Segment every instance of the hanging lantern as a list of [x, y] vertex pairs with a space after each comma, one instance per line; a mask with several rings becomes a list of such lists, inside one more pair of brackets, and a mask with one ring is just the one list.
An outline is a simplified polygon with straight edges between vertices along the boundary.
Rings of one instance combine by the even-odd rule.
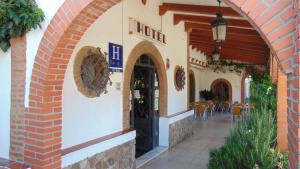
[[218, 43], [220, 43], [224, 42], [226, 38], [226, 34], [227, 28], [228, 25], [226, 21], [223, 17], [223, 15], [221, 11], [221, 5], [220, 7], [221, 2], [222, 1], [218, 0], [219, 4], [219, 12], [216, 14], [217, 18], [211, 23], [213, 35], [213, 40]]
[[218, 47], [217, 49], [216, 47], [212, 53], [212, 57], [213, 61], [219, 61], [220, 57], [220, 53]]

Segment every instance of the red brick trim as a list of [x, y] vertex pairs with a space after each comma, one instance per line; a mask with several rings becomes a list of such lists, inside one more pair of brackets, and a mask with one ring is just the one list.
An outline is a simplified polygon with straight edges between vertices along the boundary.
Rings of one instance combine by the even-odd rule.
[[292, 70], [295, 43], [293, 43], [293, 36], [296, 29], [294, 16], [296, 15], [296, 11], [293, 6], [293, 0], [282, 0], [276, 1], [272, 0], [268, 1], [258, 0], [224, 0], [225, 3], [246, 18], [254, 28], [258, 31], [261, 36], [269, 46], [273, 55], [277, 57], [280, 66], [284, 72], [291, 72]]
[[99, 138], [82, 143], [68, 148], [62, 150], [62, 156], [69, 154], [73, 152], [78, 151], [80, 150], [96, 144], [98, 144], [105, 141], [118, 137], [122, 135], [124, 135], [133, 131], [135, 130], [133, 129], [128, 129], [126, 130], [125, 130], [113, 133]]
[[160, 111], [160, 116], [163, 117], [167, 115], [168, 93], [167, 77], [166, 72], [165, 65], [162, 57], [159, 51], [152, 43], [147, 41], [143, 41], [136, 45], [132, 50], [128, 58], [124, 73], [123, 95], [123, 128], [125, 129], [130, 128], [130, 84], [131, 78], [134, 68], [134, 66], [136, 62], [139, 58], [141, 55], [146, 54], [151, 58], [154, 63], [156, 67], [159, 79], [159, 86], [160, 108], [159, 113]]
[[[25, 127], [26, 133], [24, 158], [25, 162], [31, 164], [36, 168], [50, 168], [52, 169], [61, 168], [61, 147], [62, 103], [62, 87], [66, 69], [73, 50], [83, 34], [98, 17], [111, 7], [121, 1], [119, 0], [66, 0], [54, 16], [45, 33], [40, 44], [35, 61], [31, 79], [29, 101], [29, 107], [26, 111], [25, 116]], [[281, 0], [277, 1], [271, 0], [223, 0], [230, 6], [247, 18], [269, 45], [273, 53], [278, 59], [280, 65], [285, 72], [292, 72], [293, 66], [295, 74], [299, 74], [297, 62], [299, 64], [299, 44], [296, 49], [295, 51], [296, 41], [299, 41], [299, 16], [297, 15], [299, 8], [299, 2], [294, 0], [295, 8], [291, 0]], [[299, 164], [297, 152], [290, 147], [291, 154], [290, 159], [291, 167], [296, 168], [296, 164]], [[290, 133], [289, 138], [292, 144], [300, 144], [296, 139], [299, 135]], [[289, 105], [289, 112], [300, 104], [290, 98]], [[296, 81], [292, 76], [289, 78], [291, 83]], [[124, 105], [124, 112], [128, 111], [128, 105]], [[300, 124], [300, 120], [293, 120], [296, 124]], [[297, 101], [300, 99], [296, 97], [300, 94], [294, 94]], [[295, 87], [299, 87], [299, 83], [295, 82]], [[167, 105], [167, 99], [165, 99], [163, 104]], [[167, 113], [166, 106], [162, 112]], [[290, 87], [290, 93], [295, 93]], [[292, 117], [293, 113], [290, 113], [290, 120]], [[291, 120], [288, 123], [292, 126]], [[300, 146], [296, 146], [298, 151]]]
[[179, 112], [165, 117], [168, 118], [172, 118], [180, 115], [188, 112], [192, 110], [193, 109], [191, 109], [182, 111]]
[[62, 91], [65, 72], [74, 48], [83, 35], [93, 22], [107, 10], [121, 1], [119, 0], [66, 0], [57, 12], [48, 26], [41, 41], [35, 60], [30, 84], [29, 107], [25, 115], [26, 127], [25, 125], [26, 133], [24, 159], [26, 163], [30, 164], [35, 168], [49, 168], [54, 169], [61, 168], [61, 153], [62, 131]]
[[26, 68], [26, 36], [18, 38], [12, 38], [10, 42], [11, 42], [11, 82], [11, 92], [10, 119], [10, 150], [9, 154], [11, 160], [18, 161], [24, 161], [24, 155], [23, 157], [24, 152], [25, 128], [24, 130], [25, 122], [24, 120], [25, 106], [24, 102], [25, 96]]
[[225, 79], [217, 79], [213, 81], [211, 85], [211, 89], [215, 94], [215, 87], [217, 84], [221, 82], [226, 84], [228, 86], [229, 90], [229, 101], [232, 101], [232, 92], [233, 92], [231, 83], [227, 80]]

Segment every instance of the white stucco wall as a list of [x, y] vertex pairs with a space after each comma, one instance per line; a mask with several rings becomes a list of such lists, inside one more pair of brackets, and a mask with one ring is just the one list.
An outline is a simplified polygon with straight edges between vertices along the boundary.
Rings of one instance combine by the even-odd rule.
[[[240, 102], [241, 100], [241, 83], [242, 75], [240, 75], [236, 73], [228, 73], [230, 72], [224, 73], [216, 73], [212, 71], [214, 70], [208, 69], [197, 69], [192, 66], [194, 65], [191, 65], [191, 69], [194, 73], [195, 75], [196, 87], [195, 93], [196, 91], [195, 97], [196, 101], [200, 101], [200, 96], [199, 91], [204, 90], [210, 90], [211, 84], [216, 80], [221, 78], [227, 80], [231, 83], [233, 92], [232, 95], [232, 100], [233, 102], [237, 101]], [[197, 49], [191, 49], [190, 47], [190, 57], [197, 59], [201, 61], [206, 62], [206, 56], [200, 51], [195, 50]]]
[[[143, 5], [142, 3], [137, 3], [134, 1], [126, 0], [124, 4], [124, 9], [129, 9], [124, 11], [124, 33], [124, 39], [126, 39], [124, 54], [124, 56], [128, 56], [135, 45], [143, 39], [140, 38], [133, 35], [129, 35], [128, 32], [129, 30], [128, 17], [132, 17], [154, 28], [162, 31], [166, 36], [167, 45], [162, 45], [155, 43], [154, 44], [158, 49], [160, 51], [164, 61], [164, 63], [168, 57], [170, 60], [170, 67], [167, 71], [168, 85], [168, 115], [174, 114], [187, 109], [187, 95], [186, 97], [187, 90], [186, 86], [182, 91], [176, 91], [174, 84], [174, 72], [176, 65], [183, 66], [187, 74], [187, 35], [184, 29], [184, 25], [185, 24], [181, 23], [175, 26], [173, 23], [173, 17], [172, 12], [168, 12], [163, 16], [159, 16], [158, 9], [161, 2], [160, 0], [153, 0], [147, 1], [147, 5]], [[126, 58], [124, 64], [127, 60]]]
[[[182, 65], [186, 71], [187, 63], [187, 47], [186, 34], [184, 30], [183, 24], [177, 26], [173, 26], [173, 15], [168, 14], [163, 17], [158, 15], [158, 7], [161, 1], [153, 0], [148, 1], [146, 6], [141, 3], [137, 3], [131, 0], [125, 0], [112, 8], [105, 13], [89, 28], [75, 48], [68, 66], [66, 73], [63, 90], [63, 140], [62, 147], [66, 148], [84, 142], [115, 132], [122, 130], [123, 114], [122, 106], [123, 102], [122, 98], [123, 90], [123, 73], [115, 73], [110, 77], [114, 85], [108, 87], [108, 94], [103, 94], [98, 98], [89, 99], [82, 95], [78, 90], [73, 78], [73, 65], [76, 53], [84, 46], [97, 46], [102, 48], [104, 53], [108, 51], [108, 43], [110, 42], [123, 45], [124, 67], [131, 51], [138, 43], [145, 40], [138, 36], [129, 34], [129, 18], [132, 17], [148, 25], [165, 33], [167, 37], [167, 45], [154, 44], [162, 54], [164, 62], [168, 57], [171, 61], [171, 68], [167, 71], [168, 81], [168, 89], [169, 97], [168, 104], [169, 114], [176, 113], [185, 110], [187, 106], [186, 93], [186, 88], [182, 91], [176, 91], [174, 84], [174, 69], [176, 65]], [[121, 90], [116, 90], [116, 83], [121, 83]], [[76, 127], [76, 135], [72, 134]]]
[[[131, 17], [155, 29], [160, 30], [167, 36], [167, 45], [153, 43], [161, 53], [164, 61], [168, 58], [171, 60], [171, 65], [169, 70], [167, 70], [168, 86], [168, 115], [179, 112], [187, 109], [186, 87], [183, 91], [176, 91], [174, 84], [174, 69], [176, 65], [183, 66], [187, 71], [187, 38], [183, 23], [176, 26], [173, 25], [173, 15], [169, 13], [162, 17], [158, 15], [158, 9], [161, 1], [157, 0], [151, 0], [147, 1], [147, 6], [143, 5], [141, 1], [137, 2], [132, 0], [124, 0], [103, 14], [87, 31], [76, 46], [71, 57], [66, 73], [63, 89], [63, 104], [62, 109], [63, 113], [62, 130], [62, 149], [66, 148], [122, 130], [123, 124], [123, 73], [114, 73], [110, 77], [114, 85], [108, 87], [108, 94], [103, 94], [98, 98], [88, 98], [82, 95], [77, 89], [73, 76], [73, 66], [76, 53], [84, 46], [95, 46], [100, 47], [104, 52], [108, 52], [108, 43], [110, 42], [123, 45], [123, 65], [125, 66], [132, 49], [139, 43], [146, 40], [138, 36], [129, 34], [129, 18]], [[78, 155], [74, 152], [72, 156], [64, 157], [63, 164], [66, 164], [75, 159], [79, 160], [83, 157]], [[121, 83], [121, 90], [116, 90], [116, 83]], [[73, 133], [76, 129], [76, 134]]]
[[[193, 66], [191, 63], [190, 68], [194, 73], [195, 77], [195, 101], [200, 101], [200, 98], [199, 91], [202, 90], [202, 86], [201, 81], [204, 81], [205, 77], [201, 76], [201, 72], [203, 68], [202, 67], [200, 71], [200, 67], [196, 67], [199, 69], [194, 68], [194, 64]], [[190, 57], [196, 59], [200, 61], [205, 62], [207, 61], [206, 55], [205, 55], [200, 51], [195, 50], [197, 49], [192, 49], [191, 45], [190, 48]]]
[[[88, 98], [79, 92], [73, 78], [73, 66], [76, 53], [84, 46], [92, 46], [101, 47], [103, 52], [108, 52], [108, 42], [112, 42], [118, 44], [122, 44], [122, 4], [120, 3], [105, 13], [91, 26], [81, 39], [75, 48], [68, 66], [65, 77], [63, 89], [63, 125], [62, 129], [63, 139], [62, 148], [66, 148], [81, 143], [122, 130], [122, 90], [116, 90], [116, 83], [122, 83], [122, 73], [114, 73], [110, 77], [114, 85], [107, 87], [108, 93], [106, 94], [102, 94], [101, 97], [95, 98]], [[74, 129], [76, 129], [76, 134], [74, 134]]]
[[11, 54], [10, 49], [8, 52], [4, 53], [0, 50], [0, 157], [7, 158], [9, 157], [10, 133], [10, 111], [11, 91]]
[[201, 71], [192, 69], [195, 71], [195, 76], [198, 76], [196, 84], [200, 86], [197, 87], [198, 89], [197, 99], [199, 99], [199, 91], [205, 89], [210, 90], [211, 84], [216, 80], [221, 78], [224, 79], [228, 80], [231, 83], [232, 87], [232, 100], [233, 102], [237, 101], [240, 102], [241, 100], [241, 82], [242, 76], [236, 73], [216, 73], [211, 70], [205, 70]]
[[[9, 158], [9, 142], [10, 120], [10, 103], [11, 81], [11, 54], [10, 50], [5, 53], [0, 50], [0, 82], [1, 80], [0, 87], [0, 122], [0, 157]], [[57, 10], [62, 4], [65, 0], [35, 0], [41, 9], [42, 8], [45, 14], [45, 21], [41, 23], [42, 29], [38, 29], [30, 31], [26, 36], [27, 40], [26, 63], [26, 69], [25, 106], [28, 107], [29, 90], [32, 70], [33, 68], [33, 64], [39, 44], [44, 33], [47, 27]]]
[[34, 62], [37, 51], [42, 38], [50, 22], [55, 14], [59, 8], [63, 3], [66, 0], [36, 0], [37, 3], [39, 7], [43, 10], [45, 15], [45, 19], [41, 24], [42, 28], [41, 29], [39, 28], [35, 30], [30, 31], [26, 36], [27, 37], [27, 41], [26, 62], [26, 78], [25, 97], [25, 107], [28, 107], [29, 101], [29, 94], [30, 84], [33, 67]]

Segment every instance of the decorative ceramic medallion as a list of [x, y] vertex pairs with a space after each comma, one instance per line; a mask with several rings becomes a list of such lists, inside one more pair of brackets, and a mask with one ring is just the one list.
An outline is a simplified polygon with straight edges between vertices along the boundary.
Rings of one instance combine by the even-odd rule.
[[110, 74], [109, 70], [109, 66], [106, 60], [105, 55], [101, 52], [100, 48], [91, 47], [87, 46], [88, 47], [83, 47], [77, 54], [74, 66], [74, 78], [77, 85], [79, 91], [83, 94], [88, 97], [98, 97], [103, 93], [107, 93], [106, 87], [108, 82], [110, 80], [109, 76]]
[[184, 68], [181, 66], [176, 66], [175, 69], [175, 75], [174, 79], [175, 78], [174, 80], [175, 84], [175, 88], [180, 91], [184, 89], [185, 83], [185, 78], [186, 80]]

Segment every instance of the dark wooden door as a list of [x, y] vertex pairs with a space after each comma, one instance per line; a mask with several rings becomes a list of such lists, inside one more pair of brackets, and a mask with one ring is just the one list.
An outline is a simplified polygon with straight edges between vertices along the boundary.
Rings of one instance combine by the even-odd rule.
[[[135, 129], [137, 134], [136, 137], [136, 157], [138, 157], [153, 149], [153, 148], [158, 146], [159, 128], [159, 84], [157, 76], [155, 70], [154, 64], [141, 64], [139, 61], [134, 68], [134, 72], [132, 76], [131, 87], [132, 98], [131, 117], [130, 124], [131, 122], [131, 127]], [[139, 59], [145, 62], [145, 57], [144, 60]]]

